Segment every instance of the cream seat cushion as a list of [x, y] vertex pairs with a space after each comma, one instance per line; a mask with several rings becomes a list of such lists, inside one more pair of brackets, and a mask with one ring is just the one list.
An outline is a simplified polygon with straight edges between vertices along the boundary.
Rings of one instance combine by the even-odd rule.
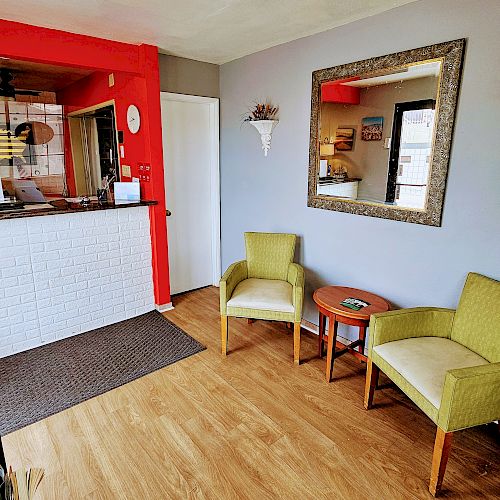
[[376, 346], [372, 349], [399, 373], [434, 406], [439, 410], [442, 395], [446, 372], [452, 369], [488, 364], [487, 360], [460, 344], [446, 338], [434, 337], [419, 337], [390, 342]]
[[293, 313], [294, 309], [292, 301], [292, 294], [293, 288], [291, 284], [285, 281], [267, 279], [249, 278], [239, 283], [234, 290], [230, 299], [227, 303], [227, 307], [253, 309]]

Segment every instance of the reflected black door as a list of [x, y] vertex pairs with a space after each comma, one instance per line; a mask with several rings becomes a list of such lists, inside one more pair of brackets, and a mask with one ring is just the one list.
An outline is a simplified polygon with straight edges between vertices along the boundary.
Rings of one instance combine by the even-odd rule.
[[393, 124], [386, 196], [386, 202], [414, 208], [425, 208], [427, 189], [427, 183], [431, 158], [434, 123], [435, 100], [420, 100], [411, 102], [399, 103], [395, 105]]

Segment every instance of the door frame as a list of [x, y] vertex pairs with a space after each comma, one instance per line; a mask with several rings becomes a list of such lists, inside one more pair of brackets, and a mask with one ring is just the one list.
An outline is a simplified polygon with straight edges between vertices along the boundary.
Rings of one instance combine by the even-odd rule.
[[[121, 161], [121, 156], [119, 150], [119, 142], [117, 121], [116, 104], [114, 99], [101, 102], [97, 104], [67, 113], [69, 138], [71, 146], [72, 165], [75, 184], [76, 195], [78, 195], [79, 188], [77, 178], [76, 166], [79, 162], [80, 158], [84, 156], [82, 142], [81, 123], [77, 128], [75, 123], [71, 119], [78, 119], [89, 113], [91, 113], [107, 107], [113, 107], [114, 121], [114, 134], [116, 138], [117, 158], [117, 181], [122, 180]], [[81, 183], [82, 179], [80, 174], [79, 182]], [[81, 158], [81, 162], [85, 162], [84, 158]], [[76, 154], [79, 157], [77, 162]], [[88, 182], [87, 178], [83, 179]]]
[[394, 110], [389, 160], [386, 193], [386, 203], [394, 203], [396, 194], [397, 177], [399, 166], [399, 159], [400, 143], [402, 124], [402, 118], [405, 111], [425, 109], [436, 109], [436, 99], [425, 99], [422, 100], [403, 102], [395, 104]]
[[219, 99], [215, 98], [165, 92], [161, 91], [160, 96], [161, 102], [168, 101], [186, 102], [190, 103], [209, 104], [209, 123], [210, 145], [211, 152], [209, 160], [210, 162], [210, 176], [211, 226], [212, 268], [212, 285], [218, 287], [221, 276], [221, 226], [220, 203], [220, 171], [219, 148]]

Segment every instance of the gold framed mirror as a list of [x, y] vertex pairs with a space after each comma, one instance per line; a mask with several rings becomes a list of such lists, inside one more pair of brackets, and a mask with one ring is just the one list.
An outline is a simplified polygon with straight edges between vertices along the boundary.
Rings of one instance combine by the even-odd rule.
[[435, 226], [440, 226], [465, 43], [465, 39], [461, 39], [315, 71], [312, 77], [308, 206], [318, 208]]

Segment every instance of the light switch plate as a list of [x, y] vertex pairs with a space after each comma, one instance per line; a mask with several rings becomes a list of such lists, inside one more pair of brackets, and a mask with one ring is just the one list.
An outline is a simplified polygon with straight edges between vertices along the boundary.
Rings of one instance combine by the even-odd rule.
[[108, 76], [108, 81], [109, 87], [113, 87], [115, 83], [114, 78], [114, 74], [112, 73], [111, 72]]
[[388, 137], [384, 139], [384, 148], [386, 149], [390, 149], [391, 143], [391, 139], [392, 138]]
[[121, 169], [122, 173], [122, 176], [127, 177], [131, 177], [131, 167], [128, 165], [122, 165]]

